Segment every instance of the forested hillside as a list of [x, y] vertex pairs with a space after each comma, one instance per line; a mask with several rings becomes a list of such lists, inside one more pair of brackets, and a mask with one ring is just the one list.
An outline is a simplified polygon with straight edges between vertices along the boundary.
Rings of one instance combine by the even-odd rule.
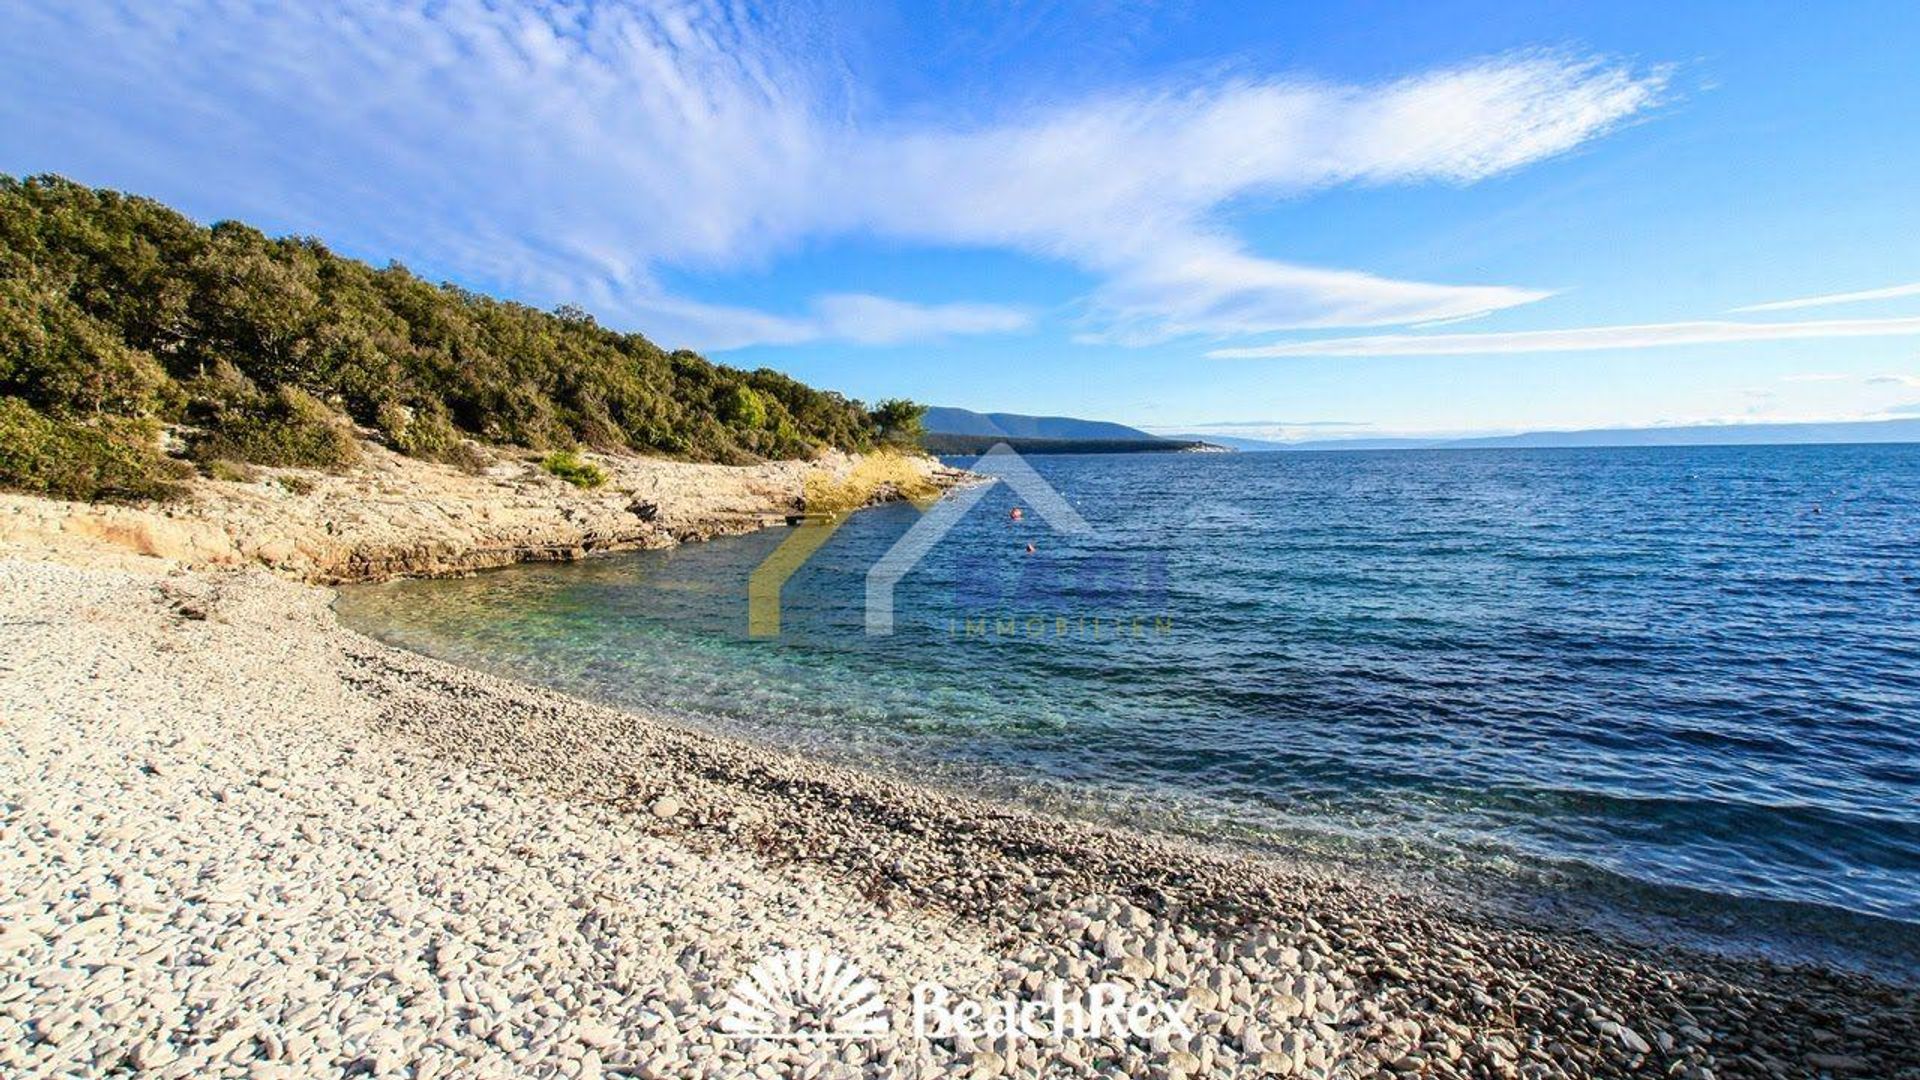
[[0, 486], [74, 498], [160, 497], [191, 469], [218, 470], [226, 463], [342, 467], [358, 453], [349, 422], [373, 429], [395, 450], [457, 464], [474, 455], [466, 440], [539, 449], [621, 449], [721, 462], [807, 456], [822, 448], [865, 449], [919, 415], [912, 405], [890, 401], [871, 414], [859, 403], [767, 370], [745, 372], [712, 363], [689, 351], [667, 353], [640, 335], [609, 330], [577, 308], [547, 312], [420, 279], [396, 263], [380, 269], [335, 254], [313, 237], [272, 238], [235, 221], [204, 227], [152, 200], [87, 187], [56, 177], [0, 178]]

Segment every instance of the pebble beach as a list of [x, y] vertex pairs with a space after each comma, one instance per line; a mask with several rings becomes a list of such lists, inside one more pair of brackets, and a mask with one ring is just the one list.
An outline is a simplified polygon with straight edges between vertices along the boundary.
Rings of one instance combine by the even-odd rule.
[[[1167, 838], [1043, 816], [746, 745], [392, 650], [335, 623], [328, 591], [254, 570], [135, 570], [11, 560], [0, 571], [0, 1075], [201, 1077], [989, 1076], [1920, 1077], [1920, 994], [1855, 975], [1632, 946], [1578, 931], [1516, 925], [1366, 882]], [[788, 951], [830, 956], [873, 986], [882, 1032], [845, 1041], [744, 1037], [724, 1020], [745, 975]], [[916, 989], [934, 985], [950, 1000], [1033, 1002], [1100, 984], [1183, 1022], [1074, 1038], [918, 1027]]]

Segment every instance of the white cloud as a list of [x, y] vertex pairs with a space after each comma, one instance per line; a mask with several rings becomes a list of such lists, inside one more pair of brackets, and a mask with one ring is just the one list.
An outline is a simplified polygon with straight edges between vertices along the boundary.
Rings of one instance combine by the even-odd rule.
[[1033, 315], [1024, 309], [987, 304], [918, 304], [866, 294], [831, 294], [816, 298], [808, 315], [783, 316], [741, 307], [707, 304], [667, 296], [651, 297], [638, 303], [650, 335], [675, 334], [674, 340], [699, 340], [709, 349], [723, 350], [757, 344], [788, 345], [825, 341], [838, 341], [866, 345], [885, 345], [934, 340], [959, 335], [1005, 334], [1031, 327]]
[[202, 212], [251, 217], [319, 233], [366, 254], [400, 253], [438, 271], [494, 281], [540, 303], [576, 299], [673, 343], [711, 347], [832, 337], [863, 342], [1019, 328], [1005, 309], [826, 296], [801, 316], [729, 309], [672, 296], [661, 271], [713, 273], [760, 267], [812, 239], [873, 235], [925, 244], [1009, 249], [1078, 266], [1096, 279], [1079, 328], [1089, 340], [1146, 342], [1183, 334], [1229, 335], [1303, 327], [1394, 325], [1455, 318], [1530, 302], [1548, 294], [1512, 285], [1427, 283], [1291, 263], [1252, 252], [1228, 227], [1226, 210], [1249, 199], [1299, 197], [1337, 184], [1470, 183], [1573, 149], [1654, 106], [1666, 73], [1553, 54], [1515, 54], [1372, 86], [1261, 78], [1187, 83], [1040, 106], [975, 126], [868, 118], [817, 18], [713, 3], [558, 0], [532, 8], [470, 0], [258, 4], [240, 0], [180, 0], [172, 4], [38, 3], [11, 13], [0, 56], [0, 168], [62, 170], [156, 194]]
[[1736, 313], [1744, 313], [1788, 310], [1916, 296], [1920, 296], [1920, 282], [1861, 291], [1821, 295], [1762, 303], [1731, 309]]
[[1398, 281], [1360, 272], [1301, 266], [1252, 254], [1217, 221], [1223, 205], [1250, 197], [1288, 197], [1348, 183], [1473, 182], [1570, 149], [1654, 104], [1666, 77], [1546, 54], [1500, 58], [1369, 88], [1279, 79], [1103, 98], [1056, 108], [1023, 121], [965, 132], [919, 131], [874, 140], [857, 168], [871, 224], [884, 232], [939, 242], [1008, 246], [1069, 261], [1103, 276], [1087, 317], [1088, 339], [1142, 342], [1188, 333], [1241, 334], [1291, 328], [1387, 325], [1456, 318], [1531, 302], [1549, 294], [1536, 289]]
[[1489, 310], [1473, 312], [1452, 317], [1430, 320], [1410, 325], [1409, 329], [1422, 330], [1477, 320], [1493, 313]]
[[956, 303], [929, 305], [914, 304], [877, 296], [858, 294], [838, 294], [821, 297], [816, 303], [822, 336], [865, 344], [892, 344], [966, 334], [1001, 334], [1025, 329], [1032, 324], [1032, 314], [1020, 309], [995, 305]]
[[1171, 250], [1121, 270], [1095, 294], [1090, 330], [1080, 340], [1142, 345], [1186, 334], [1243, 334], [1293, 329], [1389, 325], [1461, 318], [1544, 299], [1548, 292], [1502, 286], [1456, 286], [1394, 280], [1358, 272], [1315, 269], [1247, 255], [1222, 244], [1196, 243], [1184, 259]]
[[1920, 375], [1887, 374], [1870, 377], [1866, 381], [1873, 385], [1895, 385], [1912, 388], [1920, 388]]
[[738, 266], [797, 235], [813, 175], [830, 152], [815, 113], [820, 97], [808, 67], [745, 17], [691, 5], [553, 3], [535, 9], [470, 0], [263, 5], [240, 0], [183, 0], [173, 3], [30, 4], [9, 14], [9, 33], [0, 39], [0, 141], [11, 169], [73, 168], [86, 180], [99, 173], [184, 205], [312, 230], [365, 252], [398, 254], [445, 272], [488, 278], [548, 300], [640, 301], [661, 293], [653, 268]]
[[1766, 323], [1704, 321], [1468, 334], [1407, 335], [1403, 334], [1372, 335], [1211, 350], [1207, 355], [1220, 358], [1480, 355], [1632, 349], [1673, 346], [1804, 339], [1920, 335], [1920, 317]]

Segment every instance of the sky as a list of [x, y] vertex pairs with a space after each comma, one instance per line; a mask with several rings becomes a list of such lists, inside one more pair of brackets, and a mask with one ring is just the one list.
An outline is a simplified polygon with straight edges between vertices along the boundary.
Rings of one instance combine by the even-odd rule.
[[13, 0], [0, 41], [0, 173], [52, 173], [155, 197], [204, 222], [236, 217], [275, 233], [315, 234], [343, 253], [545, 307], [578, 303], [609, 325], [746, 368], [771, 367], [857, 397], [1114, 420], [1156, 430], [1289, 439], [1920, 416], [1920, 5], [1862, 0], [1810, 10], [1795, 3], [1127, 3], [740, 4], [475, 0], [336, 0], [323, 4], [197, 0]]

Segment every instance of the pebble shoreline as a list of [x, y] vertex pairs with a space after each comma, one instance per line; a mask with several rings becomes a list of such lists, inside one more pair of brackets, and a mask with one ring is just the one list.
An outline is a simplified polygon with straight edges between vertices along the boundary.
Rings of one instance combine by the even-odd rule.
[[[337, 625], [326, 592], [253, 571], [142, 573], [6, 560], [0, 575], [0, 1077], [893, 1077], [949, 1076], [1920, 1077], [1920, 992], [1848, 974], [1621, 945], [1588, 933], [1512, 925], [1363, 882], [1178, 840], [1043, 816], [730, 741], [390, 649]], [[856, 965], [887, 1001], [888, 1035], [836, 1042], [741, 1038], [720, 1028], [737, 979], [785, 949], [818, 949]], [[1177, 1009], [1192, 1031], [1049, 1041], [1004, 1034], [920, 1039], [906, 1026], [912, 987], [933, 983], [960, 999], [1031, 1001], [1101, 982]]]

